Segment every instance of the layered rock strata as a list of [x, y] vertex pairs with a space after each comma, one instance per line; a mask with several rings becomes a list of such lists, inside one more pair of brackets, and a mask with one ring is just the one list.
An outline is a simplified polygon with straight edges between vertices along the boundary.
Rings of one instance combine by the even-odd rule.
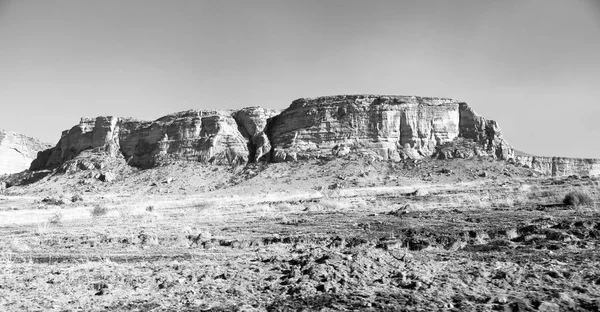
[[32, 161], [37, 158], [37, 153], [50, 147], [48, 144], [43, 143], [36, 139], [18, 133], [2, 130], [0, 130], [0, 174], [8, 174], [20, 172], [29, 168]]
[[281, 111], [261, 108], [259, 107], [250, 107], [241, 109], [233, 114], [234, 119], [238, 122], [240, 132], [248, 141], [248, 148], [250, 153], [249, 158], [252, 161], [256, 162], [263, 158], [269, 158], [272, 147], [267, 132], [268, 120], [277, 115]]
[[[409, 96], [342, 95], [314, 98], [303, 98], [296, 100], [282, 112], [256, 107], [250, 107], [235, 111], [208, 111], [192, 110], [168, 115], [153, 121], [141, 121], [128, 118], [105, 117], [83, 118], [79, 124], [64, 132], [57, 146], [40, 153], [31, 166], [33, 170], [57, 167], [74, 158], [84, 150], [114, 158], [123, 158], [129, 165], [144, 168], [155, 166], [170, 160], [186, 160], [219, 165], [238, 165], [264, 160], [276, 162], [345, 155], [349, 153], [357, 153], [383, 160], [419, 159], [424, 157], [451, 158], [469, 158], [477, 156], [488, 156], [504, 160], [514, 160], [518, 164], [554, 175], [583, 174], [600, 174], [599, 160], [514, 156], [514, 150], [504, 139], [497, 123], [479, 116], [466, 104], [452, 99]], [[70, 165], [88, 168], [94, 164]]]
[[64, 132], [58, 144], [53, 148], [40, 154], [36, 162], [32, 163], [32, 170], [55, 167], [74, 157], [85, 150], [96, 149], [110, 157], [123, 157], [130, 165], [143, 168], [155, 166], [168, 159], [182, 159], [214, 164], [245, 164], [249, 158], [248, 141], [238, 129], [238, 124], [232, 116], [232, 112], [226, 111], [198, 111], [192, 110], [169, 115], [153, 121], [140, 121], [128, 118], [98, 117], [94, 119], [83, 118], [79, 124]]
[[300, 158], [309, 158], [315, 155], [329, 154], [331, 150], [344, 153], [352, 151], [373, 152], [382, 159], [398, 160], [406, 158], [419, 158], [432, 156], [440, 146], [459, 138], [472, 140], [482, 146], [478, 153], [508, 159], [513, 156], [512, 148], [506, 143], [496, 122], [477, 116], [469, 106], [451, 99], [403, 96], [348, 95], [340, 96], [321, 97], [312, 99], [298, 99], [279, 115], [273, 118], [271, 132], [274, 157], [274, 161], [294, 160]]
[[519, 165], [533, 169], [543, 174], [548, 175], [557, 176], [578, 175], [585, 176], [600, 175], [600, 159], [585, 159], [577, 158], [555, 157], [533, 156], [516, 155], [514, 161]]

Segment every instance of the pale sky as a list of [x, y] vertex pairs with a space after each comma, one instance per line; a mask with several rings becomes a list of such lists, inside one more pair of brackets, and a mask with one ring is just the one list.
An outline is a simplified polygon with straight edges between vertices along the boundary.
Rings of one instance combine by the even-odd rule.
[[81, 116], [108, 115], [152, 120], [170, 113], [191, 109], [240, 108], [250, 106], [285, 108], [296, 98], [326, 95], [367, 93], [450, 97], [469, 103], [479, 115], [498, 121], [508, 142], [518, 149], [536, 155], [600, 158], [600, 0], [452, 0], [377, 1], [325, 0], [308, 1], [92, 0], [0, 0], [0, 128], [30, 135], [53, 144], [57, 142], [62, 131], [78, 123]]

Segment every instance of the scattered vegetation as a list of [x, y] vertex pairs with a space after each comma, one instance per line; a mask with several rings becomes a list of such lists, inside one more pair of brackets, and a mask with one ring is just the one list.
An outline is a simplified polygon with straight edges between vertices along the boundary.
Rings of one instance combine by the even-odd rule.
[[71, 197], [71, 201], [72, 203], [79, 202], [83, 201], [83, 197], [81, 195], [77, 194]]
[[43, 199], [42, 198], [42, 202], [46, 204], [51, 205], [61, 206], [65, 205], [65, 201], [64, 200], [60, 198], [51, 197], [47, 197]]
[[563, 202], [564, 204], [572, 206], [579, 206], [590, 205], [594, 203], [594, 202], [590, 195], [585, 192], [581, 191], [572, 191], [568, 193], [564, 196]]
[[107, 208], [104, 206], [96, 205], [91, 212], [92, 216], [94, 217], [98, 217], [106, 215], [108, 212], [108, 208]]
[[221, 206], [220, 202], [213, 200], [203, 200], [205, 201], [198, 202], [195, 206], [200, 209], [216, 209], [221, 207]]

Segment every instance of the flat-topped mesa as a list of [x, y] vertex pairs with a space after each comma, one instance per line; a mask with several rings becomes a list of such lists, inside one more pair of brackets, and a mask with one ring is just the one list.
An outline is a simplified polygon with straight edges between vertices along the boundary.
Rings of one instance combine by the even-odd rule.
[[[466, 153], [471, 156], [478, 155], [488, 155], [503, 159], [511, 159], [514, 151], [503, 139], [500, 129], [495, 122], [477, 116], [469, 106], [452, 99], [409, 96], [347, 95], [314, 98], [304, 98], [294, 101], [291, 106], [273, 119], [269, 128], [273, 149], [273, 161], [284, 161], [316, 157], [333, 153], [338, 155], [352, 152], [371, 153], [382, 159], [398, 160], [406, 158], [419, 158], [432, 156], [443, 146], [460, 138], [475, 141], [477, 149]], [[446, 149], [438, 156], [444, 158], [465, 157], [466, 152]]]
[[[141, 121], [129, 118], [106, 117], [82, 118], [79, 124], [64, 132], [56, 146], [39, 153], [29, 169], [34, 170], [63, 166], [66, 171], [81, 169], [102, 169], [103, 162], [96, 164], [87, 158], [101, 159], [106, 157], [141, 168], [153, 167], [171, 160], [185, 160], [218, 165], [239, 165], [264, 160], [277, 162], [346, 155], [352, 153], [382, 160], [418, 159], [428, 157], [443, 159], [487, 156], [510, 161], [550, 175], [600, 175], [600, 160], [515, 155], [513, 149], [504, 139], [497, 123], [479, 116], [465, 103], [447, 98], [381, 95], [338, 95], [294, 100], [288, 108], [282, 111], [253, 107], [236, 110], [192, 110], [171, 114], [152, 121]], [[17, 153], [0, 144], [0, 172], [7, 162], [1, 153]], [[0, 142], [7, 136], [0, 134]]]
[[0, 130], [0, 174], [10, 174], [20, 172], [29, 168], [30, 164], [37, 156], [37, 152], [47, 149], [49, 145], [31, 137], [26, 136], [22, 134], [10, 131]]
[[[386, 160], [415, 159], [432, 156], [443, 158], [461, 157], [466, 158], [477, 155], [492, 156], [501, 159], [512, 159], [512, 148], [503, 140], [501, 131], [495, 122], [478, 116], [465, 104], [452, 99], [431, 97], [371, 95], [341, 95], [296, 100], [284, 112], [256, 107], [251, 107], [238, 110], [192, 110], [171, 114], [152, 121], [141, 121], [128, 118], [106, 117], [82, 118], [79, 124], [64, 132], [56, 146], [39, 154], [31, 166], [32, 170], [58, 167], [75, 158], [83, 151], [88, 151], [112, 158], [122, 158], [130, 165], [143, 168], [156, 166], [168, 160], [186, 160], [219, 165], [237, 165], [262, 160], [285, 161], [326, 156], [341, 156], [353, 152], [359, 153]], [[86, 162], [81, 164], [70, 162], [68, 168], [79, 167], [90, 169], [95, 165]], [[469, 151], [452, 143], [461, 140], [470, 142]]]

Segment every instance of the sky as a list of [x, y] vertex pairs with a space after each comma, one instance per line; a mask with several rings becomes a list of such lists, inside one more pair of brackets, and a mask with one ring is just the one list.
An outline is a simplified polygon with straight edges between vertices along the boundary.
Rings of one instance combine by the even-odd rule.
[[80, 118], [107, 115], [152, 120], [170, 113], [191, 109], [214, 109], [256, 106], [284, 109], [296, 98], [341, 94], [390, 94], [449, 97], [466, 102], [480, 115], [498, 122], [508, 142], [518, 149], [534, 155], [600, 158], [600, 0], [425, 0], [403, 1], [305, 0], [301, 1], [103, 0], [0, 0], [0, 128], [29, 135], [56, 144], [62, 131], [78, 123]]

